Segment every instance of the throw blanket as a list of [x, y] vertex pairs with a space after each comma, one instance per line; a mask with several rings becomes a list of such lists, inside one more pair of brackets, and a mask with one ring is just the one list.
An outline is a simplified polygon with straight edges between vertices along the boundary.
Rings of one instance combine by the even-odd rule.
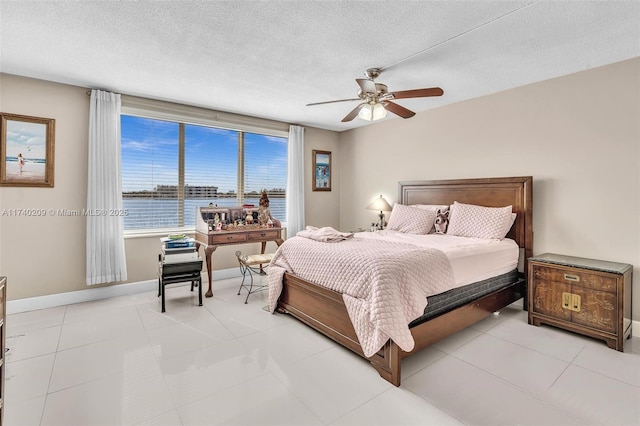
[[273, 313], [282, 290], [282, 281], [285, 270], [303, 279], [341, 293], [365, 356], [370, 357], [382, 348], [388, 339], [392, 339], [401, 349], [408, 352], [415, 348], [408, 324], [423, 314], [428, 296], [446, 291], [455, 285], [451, 266], [445, 254], [439, 250], [383, 240], [367, 240], [360, 238], [351, 238], [339, 244], [328, 244], [307, 238], [293, 237], [284, 242], [277, 250], [270, 264], [269, 277], [269, 309]]
[[345, 240], [353, 237], [353, 233], [345, 233], [338, 231], [331, 227], [327, 227], [319, 228], [311, 226], [307, 226], [305, 230], [297, 232], [297, 236], [298, 236], [324, 242], [337, 242]]

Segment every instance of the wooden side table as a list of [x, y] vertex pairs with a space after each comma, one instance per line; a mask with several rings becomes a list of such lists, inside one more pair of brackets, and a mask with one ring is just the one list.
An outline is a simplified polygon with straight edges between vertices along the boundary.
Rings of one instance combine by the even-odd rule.
[[528, 323], [538, 326], [543, 323], [606, 341], [608, 346], [619, 351], [623, 351], [624, 339], [631, 337], [632, 323], [632, 308], [631, 304], [632, 286], [632, 265], [627, 264], [547, 253], [529, 259], [528, 304]]

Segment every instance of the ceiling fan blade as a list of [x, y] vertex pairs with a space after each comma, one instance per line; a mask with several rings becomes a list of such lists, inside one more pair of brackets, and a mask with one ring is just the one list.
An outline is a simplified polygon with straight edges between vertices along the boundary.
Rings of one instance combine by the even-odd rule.
[[357, 118], [358, 114], [363, 106], [367, 104], [364, 102], [360, 104], [355, 108], [340, 121], [345, 122], [347, 122], [352, 121], [356, 116]]
[[373, 94], [377, 93], [377, 89], [376, 85], [373, 80], [365, 79], [356, 79], [356, 81], [361, 88], [364, 93], [373, 93]]
[[403, 107], [393, 102], [387, 101], [385, 103], [385, 108], [389, 111], [405, 119], [413, 117], [416, 113]]
[[352, 101], [359, 101], [362, 99], [358, 98], [353, 98], [351, 99], [345, 99], [328, 101], [312, 103], [306, 104], [306, 106], [312, 106], [326, 104], [343, 102]]
[[441, 88], [437, 87], [432, 87], [434, 88], [429, 88], [408, 90], [389, 93], [393, 95], [393, 99], [399, 99], [412, 98], [425, 97], [442, 96], [444, 92]]

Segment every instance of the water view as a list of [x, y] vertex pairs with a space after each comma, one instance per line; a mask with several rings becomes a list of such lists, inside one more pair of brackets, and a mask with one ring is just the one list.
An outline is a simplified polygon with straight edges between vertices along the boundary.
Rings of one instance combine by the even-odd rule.
[[[124, 230], [164, 228], [173, 228], [178, 227], [178, 208], [179, 204], [177, 199], [123, 198], [123, 207], [128, 213], [124, 218]], [[189, 228], [195, 227], [196, 207], [206, 207], [211, 203], [220, 207], [227, 207], [238, 206], [237, 198], [216, 198], [214, 199], [188, 199], [184, 201], [184, 227]], [[272, 216], [281, 221], [285, 221], [286, 198], [279, 198], [271, 197], [269, 201]], [[245, 198], [244, 204], [253, 204], [257, 207], [259, 203], [259, 197], [254, 198]]]

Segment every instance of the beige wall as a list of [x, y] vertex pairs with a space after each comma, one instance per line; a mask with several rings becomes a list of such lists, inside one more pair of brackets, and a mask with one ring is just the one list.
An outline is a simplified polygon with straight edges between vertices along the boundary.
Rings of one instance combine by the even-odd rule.
[[[82, 209], [86, 207], [87, 145], [89, 98], [83, 88], [4, 74], [0, 74], [0, 111], [11, 113], [56, 119], [55, 150], [55, 188], [24, 188], [0, 187], [0, 209]], [[8, 300], [13, 300], [86, 289], [85, 280], [85, 219], [81, 217], [64, 217], [49, 215], [45, 217], [20, 217], [0, 215], [0, 274], [9, 277]], [[156, 278], [159, 235], [139, 238], [126, 238], [125, 245], [127, 256], [128, 282], [137, 282]], [[328, 193], [311, 193], [311, 172], [305, 178], [305, 200], [308, 224], [339, 226], [338, 171], [333, 180], [334, 190]], [[338, 159], [338, 133], [308, 128], [305, 133], [306, 158], [305, 163], [310, 165], [312, 148], [333, 151], [334, 164]], [[214, 270], [238, 267], [233, 253], [240, 248], [245, 252], [257, 252], [259, 244], [218, 248], [214, 255]], [[275, 249], [275, 243], [269, 243], [268, 249]]]
[[420, 113], [410, 120], [394, 119], [340, 134], [340, 225], [344, 229], [368, 225], [376, 215], [363, 209], [377, 194], [383, 194], [392, 204], [397, 198], [398, 181], [409, 180], [533, 175], [534, 237], [534, 254], [552, 252], [634, 264], [635, 285], [633, 299], [634, 320], [640, 320], [640, 205], [640, 58], [554, 79]]
[[[82, 88], [0, 74], [0, 110], [4, 112], [55, 119], [55, 188], [0, 187], [0, 204], [3, 209], [86, 209], [86, 197], [88, 113], [89, 99]], [[32, 296], [64, 292], [84, 288], [85, 270], [85, 222], [83, 217], [61, 217], [48, 214], [44, 217], [0, 216], [0, 275], [8, 276], [7, 299], [11, 300]]]
[[[305, 167], [308, 168], [305, 172], [305, 215], [306, 225], [321, 227], [326, 226], [330, 226], [338, 229], [340, 226], [340, 199], [341, 169], [337, 166], [341, 164], [339, 148], [339, 134], [335, 132], [311, 128], [305, 129]], [[332, 191], [312, 191], [312, 150], [330, 151], [332, 155], [331, 159], [332, 163]]]

